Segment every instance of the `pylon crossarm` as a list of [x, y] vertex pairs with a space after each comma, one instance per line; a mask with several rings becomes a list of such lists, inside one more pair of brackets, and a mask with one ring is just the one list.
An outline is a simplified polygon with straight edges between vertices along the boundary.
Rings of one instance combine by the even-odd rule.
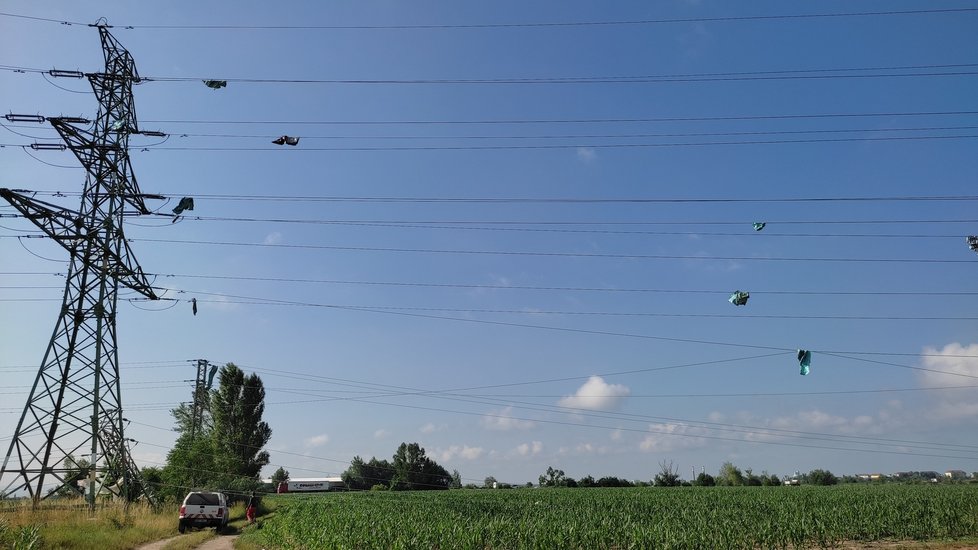
[[[0, 196], [6, 200], [26, 218], [32, 221], [52, 239], [71, 253], [76, 255], [78, 242], [87, 238], [107, 238], [111, 241], [115, 241], [116, 235], [101, 236], [98, 232], [86, 233], [84, 222], [78, 212], [36, 199], [6, 188], [0, 188]], [[128, 241], [123, 239], [119, 254], [108, 246], [108, 254], [111, 265], [110, 273], [124, 286], [154, 300], [158, 298], [143, 271], [136, 261]]]
[[74, 247], [74, 243], [79, 240], [85, 238], [85, 229], [83, 220], [78, 212], [36, 199], [15, 191], [5, 188], [0, 188], [0, 196], [8, 202], [26, 218], [30, 220], [54, 240], [71, 252]]
[[112, 140], [100, 139], [90, 131], [76, 127], [71, 119], [59, 117], [49, 117], [52, 127], [57, 130], [67, 145], [92, 177], [94, 182], [104, 182], [113, 181], [123, 184], [118, 188], [99, 190], [107, 195], [116, 194], [140, 214], [149, 214], [150, 210], [146, 206], [134, 174], [128, 154], [128, 139], [124, 137], [129, 133], [138, 131], [134, 126], [123, 123], [116, 128], [109, 128], [113, 133], [122, 134], [123, 139]]

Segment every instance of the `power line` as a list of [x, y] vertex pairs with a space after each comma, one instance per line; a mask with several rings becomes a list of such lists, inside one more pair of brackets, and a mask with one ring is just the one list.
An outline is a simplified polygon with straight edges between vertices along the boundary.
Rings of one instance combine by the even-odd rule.
[[[307, 302], [268, 299], [263, 301], [284, 304], [306, 305], [341, 310], [395, 315], [418, 318], [433, 319], [522, 328], [527, 328], [585, 334], [613, 336], [685, 343], [700, 344], [774, 351], [784, 353], [793, 353], [796, 349], [772, 346], [672, 337], [576, 328], [497, 321], [464, 317], [455, 317], [408, 311], [367, 307], [356, 307], [337, 305], [314, 304]], [[973, 355], [886, 352], [840, 351], [831, 351], [844, 359], [848, 355], [906, 356], [919, 357], [962, 357], [971, 358], [978, 357]], [[926, 368], [887, 363], [880, 363], [896, 367], [978, 379], [978, 376]], [[241, 297], [217, 293], [195, 292], [196, 294]], [[820, 350], [811, 350], [821, 353], [827, 353]]]
[[[199, 24], [188, 25], [170, 24], [128, 25], [105, 25], [109, 28], [159, 30], [410, 30], [467, 29], [602, 27], [688, 23], [793, 20], [879, 17], [947, 14], [976, 12], [978, 8], [960, 7], [956, 8], [815, 13], [701, 17], [592, 21], [572, 21], [446, 24], [353, 25], [221, 25]], [[94, 24], [75, 21], [10, 13], [0, 13], [0, 16], [65, 25], [94, 26]]]
[[[399, 85], [462, 85], [593, 84], [680, 83], [711, 82], [805, 80], [969, 76], [976, 75], [978, 71], [964, 69], [978, 68], [978, 63], [956, 63], [898, 66], [845, 67], [806, 69], [790, 69], [647, 75], [547, 77], [523, 78], [482, 78], [464, 79], [456, 78], [426, 79], [305, 79], [220, 77], [221, 81], [233, 83], [283, 84], [312, 84]], [[140, 76], [141, 82], [196, 82], [205, 81], [216, 77], [150, 76]], [[38, 68], [0, 65], [0, 70], [22, 73], [49, 74], [49, 70]], [[935, 70], [939, 72], [880, 72], [885, 71], [917, 71]]]
[[[426, 140], [488, 140], [509, 139], [514, 140], [533, 139], [546, 140], [569, 139], [619, 139], [736, 136], [853, 133], [872, 133], [906, 131], [937, 131], [970, 130], [978, 128], [978, 126], [929, 126], [924, 127], [874, 128], [800, 130], [717, 132], [677, 133], [588, 134], [548, 134], [526, 135], [383, 135], [301, 135], [302, 140]], [[210, 138], [237, 138], [272, 139], [279, 136], [268, 134], [217, 134], [170, 132], [170, 136], [185, 138], [205, 137]], [[40, 139], [46, 138], [11, 132], [24, 137]]]
[[[567, 286], [496, 285], [488, 284], [446, 283], [398, 281], [375, 281], [301, 278], [244, 276], [203, 274], [159, 273], [146, 273], [152, 277], [270, 282], [278, 282], [380, 286], [477, 289], [577, 292], [642, 293], [673, 293], [716, 294], [729, 295], [729, 289], [626, 288]], [[829, 291], [807, 290], [779, 290], [751, 289], [752, 294], [793, 295], [892, 296], [961, 296], [978, 295], [978, 291], [963, 290], [949, 291], [908, 290], [900, 291]], [[9, 275], [25, 275], [34, 276], [43, 275], [57, 276], [61, 274], [49, 272], [0, 272], [0, 276]]]
[[[751, 233], [688, 231], [613, 230], [605, 229], [530, 228], [526, 227], [481, 227], [469, 225], [436, 225], [425, 223], [346, 222], [341, 221], [301, 219], [190, 216], [182, 219], [188, 221], [221, 222], [250, 222], [317, 225], [337, 225], [357, 227], [377, 227], [457, 231], [530, 232], [566, 234], [599, 234], [661, 236], [690, 236], [735, 237], [741, 238]], [[756, 235], [766, 238], [778, 237], [793, 238], [898, 238], [902, 239], [923, 238], [959, 239], [961, 234], [883, 234], [877, 233], [865, 234], [843, 233], [779, 233], [767, 231]], [[169, 221], [172, 217], [166, 214], [160, 214]], [[157, 227], [144, 224], [143, 227]]]
[[[863, 137], [760, 140], [686, 142], [656, 143], [617, 143], [613, 144], [599, 143], [553, 144], [461, 145], [376, 146], [311, 147], [291, 148], [286, 149], [274, 147], [225, 147], [203, 146], [161, 146], [150, 148], [145, 147], [137, 151], [143, 153], [162, 151], [239, 152], [268, 152], [285, 153], [318, 152], [367, 152], [390, 151], [488, 151], [521, 150], [614, 149], [635, 149], [750, 145], [808, 144], [860, 142], [890, 142], [973, 139], [978, 137], [973, 134], [951, 135]], [[0, 147], [30, 148], [31, 144], [2, 143]]]
[[[977, 75], [978, 71], [961, 69], [978, 67], [975, 63], [874, 67], [851, 67], [816, 69], [800, 69], [728, 72], [648, 75], [520, 78], [430, 79], [305, 79], [220, 77], [220, 80], [231, 83], [285, 84], [331, 84], [382, 85], [464, 85], [593, 84], [678, 83], [752, 81], [851, 79], [963, 76]], [[202, 77], [140, 77], [144, 82], [199, 82], [208, 78]], [[918, 71], [936, 69], [940, 72], [878, 72], [883, 71]], [[44, 73], [44, 69], [33, 69], [27, 71]]]
[[[208, 300], [196, 299], [197, 303], [302, 307], [331, 309], [429, 312], [499, 314], [533, 316], [541, 315], [589, 317], [642, 317], [708, 319], [782, 319], [805, 320], [864, 321], [971, 321], [978, 320], [977, 316], [911, 316], [889, 315], [880, 316], [866, 315], [789, 315], [767, 314], [721, 314], [699, 313], [633, 312], [589, 311], [562, 311], [511, 309], [488, 309], [433, 307], [417, 307], [399, 306], [332, 304], [297, 302], [267, 298], [250, 298], [234, 300]], [[54, 298], [0, 298], [0, 302], [53, 302], [59, 300]], [[164, 289], [188, 294], [233, 297], [227, 294], [170, 289]], [[165, 301], [173, 299], [161, 298]]]
[[525, 256], [534, 257], [562, 257], [618, 259], [675, 260], [731, 261], [809, 262], [868, 263], [974, 264], [974, 260], [927, 258], [876, 258], [786, 257], [770, 256], [766, 257], [730, 256], [660, 255], [566, 252], [499, 251], [481, 250], [372, 247], [362, 247], [323, 245], [298, 245], [277, 243], [255, 243], [223, 241], [186, 240], [164, 239], [143, 239], [128, 239], [134, 242], [149, 242], [171, 244], [192, 244], [216, 246], [279, 248], [303, 250], [318, 250], [415, 253], [434, 254]]
[[862, 113], [824, 113], [761, 115], [724, 115], [689, 117], [604, 118], [566, 119], [495, 119], [431, 120], [361, 120], [357, 121], [327, 120], [314, 121], [306, 120], [189, 120], [185, 119], [147, 120], [143, 122], [159, 124], [185, 124], [272, 125], [366, 125], [512, 125], [535, 124], [594, 124], [692, 122], [729, 121], [794, 120], [837, 118], [845, 119], [854, 118], [903, 117], [964, 116], [978, 115], [977, 110], [953, 110], [949, 111], [917, 111]]
[[[707, 197], [597, 197], [584, 198], [576, 197], [441, 197], [305, 195], [262, 195], [185, 193], [199, 199], [210, 199], [234, 201], [253, 201], [385, 203], [504, 203], [617, 204], [734, 203], [851, 202], [941, 202], [978, 201], [978, 195], [899, 195], [792, 197], [729, 197], [725, 198]], [[455, 221], [347, 220], [328, 220], [328, 222], [341, 221], [345, 223], [443, 223], [460, 224], [464, 223], [557, 224], [574, 224], [579, 222], [562, 222], [518, 221], [495, 222], [464, 220]], [[584, 222], [590, 224], [615, 225], [624, 223], [629, 225], [644, 224], [727, 224], [750, 225], [750, 222], [718, 222], [714, 221], [694, 222], [670, 221], [648, 222], [623, 222], [617, 221]], [[978, 220], [946, 220], [890, 220], [874, 222], [856, 221], [851, 223], [929, 223], [954, 222], [971, 223]], [[32, 190], [31, 194], [58, 197], [77, 196], [79, 192], [66, 191]], [[795, 219], [768, 223], [821, 223], [817, 221], [806, 222]], [[246, 218], [204, 218], [200, 219], [250, 219]], [[0, 217], [19, 217], [17, 213]], [[175, 197], [181, 193], [172, 193]]]
[[[958, 135], [904, 136], [794, 139], [688, 142], [656, 143], [624, 143], [612, 144], [594, 143], [529, 145], [523, 144], [504, 145], [412, 146], [368, 146], [283, 148], [261, 147], [163, 146], [139, 151], [144, 153], [159, 151], [243, 152], [364, 152], [387, 151], [472, 151], [529, 150], [602, 149], [633, 149], [749, 145], [806, 144], [860, 142], [891, 142], [972, 139], [978, 138], [978, 134]], [[4, 146], [25, 147], [17, 144], [4, 144]]]
[[197, 295], [207, 295], [230, 298], [238, 298], [242, 300], [196, 300], [201, 303], [294, 306], [335, 309], [398, 311], [495, 314], [583, 316], [626, 317], [701, 318], [726, 319], [785, 319], [808, 320], [841, 320], [932, 321], [965, 321], [978, 320], [978, 316], [915, 316], [831, 315], [796, 315], [684, 313], [646, 312], [574, 311], [556, 311], [537, 309], [487, 309], [465, 308], [358, 305], [312, 303], [264, 298], [241, 297], [223, 293], [203, 292], [161, 288], [171, 291]]

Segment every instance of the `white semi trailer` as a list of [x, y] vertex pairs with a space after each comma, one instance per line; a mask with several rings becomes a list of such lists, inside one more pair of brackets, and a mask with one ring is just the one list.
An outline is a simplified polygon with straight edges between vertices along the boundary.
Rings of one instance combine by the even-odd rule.
[[326, 478], [314, 478], [292, 479], [278, 484], [277, 493], [306, 492], [319, 492], [343, 490], [347, 489], [341, 477], [328, 477]]

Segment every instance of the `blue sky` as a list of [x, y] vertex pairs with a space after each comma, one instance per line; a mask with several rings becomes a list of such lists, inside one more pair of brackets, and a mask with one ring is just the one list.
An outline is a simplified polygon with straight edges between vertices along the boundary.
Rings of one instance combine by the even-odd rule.
[[[11, 2], [3, 12], [78, 23], [105, 17], [147, 81], [134, 89], [140, 127], [170, 133], [168, 141], [133, 136], [132, 162], [142, 191], [172, 197], [152, 205], [167, 213], [183, 195], [196, 197], [194, 214], [175, 224], [160, 218], [136, 218], [125, 228], [140, 261], [169, 301], [121, 303], [118, 317], [123, 394], [139, 464], [160, 464], [174, 438], [168, 409], [189, 398], [195, 359], [236, 363], [265, 381], [272, 462], [299, 477], [338, 474], [353, 455], [388, 457], [401, 441], [418, 441], [439, 462], [470, 480], [534, 481], [551, 464], [569, 474], [651, 479], [662, 461], [672, 461], [686, 478], [692, 468], [715, 472], [724, 461], [781, 475], [820, 467], [839, 472], [977, 469], [978, 401], [971, 386], [978, 385], [978, 260], [963, 238], [978, 231], [974, 199], [770, 202], [774, 199], [973, 196], [978, 168], [974, 139], [978, 12], [738, 20], [731, 17], [977, 7], [969, 2], [538, 2], [308, 2], [285, 11], [267, 3]], [[62, 294], [66, 256], [50, 241], [14, 238], [33, 229], [24, 219], [4, 219], [0, 227], [0, 369], [3, 375], [0, 444], [6, 448], [51, 332]], [[0, 15], [0, 65], [98, 71], [102, 60], [96, 29]], [[84, 171], [67, 152], [24, 152], [18, 145], [57, 139], [49, 127], [20, 125], [3, 131], [1, 186], [43, 190], [41, 197], [76, 209]], [[98, 106], [84, 81], [2, 70], [3, 111], [92, 117]], [[330, 29], [187, 29], [194, 25], [347, 27]], [[471, 80], [597, 78], [604, 82], [475, 83]], [[799, 376], [795, 348], [815, 350], [810, 376]], [[498, 24], [616, 21], [634, 24], [485, 27]], [[671, 82], [608, 82], [617, 78], [704, 75]], [[752, 293], [744, 308], [726, 301], [738, 289]], [[295, 148], [270, 144], [280, 134], [302, 138]], [[229, 79], [228, 87], [213, 91], [199, 82], [206, 78]], [[639, 199], [724, 199], [713, 202], [643, 202]], [[743, 72], [882, 69], [747, 75]], [[254, 83], [235, 79], [337, 81]]]

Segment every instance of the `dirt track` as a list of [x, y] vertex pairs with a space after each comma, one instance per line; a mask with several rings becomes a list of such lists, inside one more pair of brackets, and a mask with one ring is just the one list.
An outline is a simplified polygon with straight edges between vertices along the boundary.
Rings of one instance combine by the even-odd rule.
[[[238, 535], [230, 535], [228, 536], [219, 536], [208, 540], [195, 548], [198, 550], [232, 550], [234, 541]], [[164, 539], [138, 547], [136, 550], [162, 550], [166, 544], [174, 540], [179, 537], [173, 537]]]

